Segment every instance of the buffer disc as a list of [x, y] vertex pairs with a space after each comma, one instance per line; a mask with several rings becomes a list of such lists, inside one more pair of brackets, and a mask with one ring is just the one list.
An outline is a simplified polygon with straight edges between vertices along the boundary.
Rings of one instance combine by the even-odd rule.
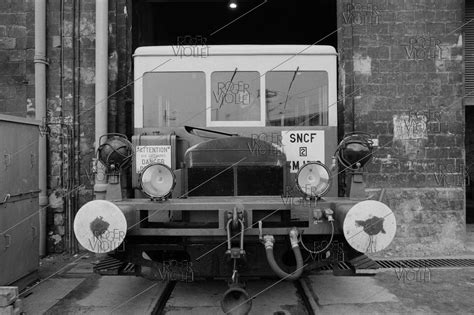
[[343, 229], [344, 235], [348, 243], [356, 250], [363, 253], [374, 253], [382, 250], [389, 246], [395, 236], [396, 230], [396, 220], [392, 211], [388, 206], [381, 202], [372, 200], [367, 200], [358, 203], [351, 208], [346, 215], [343, 225]]
[[126, 219], [119, 207], [110, 201], [102, 200], [95, 200], [87, 203], [79, 209], [74, 220], [74, 232], [78, 241], [83, 247], [92, 252], [99, 253], [106, 253], [114, 250], [121, 245], [125, 237], [127, 230], [127, 224]]

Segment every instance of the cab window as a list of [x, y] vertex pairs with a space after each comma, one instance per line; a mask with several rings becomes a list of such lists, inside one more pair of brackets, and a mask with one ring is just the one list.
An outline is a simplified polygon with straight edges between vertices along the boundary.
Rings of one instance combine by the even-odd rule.
[[266, 73], [266, 126], [324, 126], [328, 124], [328, 77], [327, 72], [323, 71], [271, 71]]
[[206, 105], [205, 90], [205, 76], [204, 72], [151, 72], [144, 74], [143, 79], [143, 123], [144, 127], [173, 127], [185, 125], [205, 126], [205, 113], [204, 109]]
[[211, 74], [211, 122], [222, 121], [230, 122], [235, 121], [261, 121], [261, 108], [259, 91], [260, 89], [260, 77], [259, 72], [253, 71], [239, 71], [216, 71]]

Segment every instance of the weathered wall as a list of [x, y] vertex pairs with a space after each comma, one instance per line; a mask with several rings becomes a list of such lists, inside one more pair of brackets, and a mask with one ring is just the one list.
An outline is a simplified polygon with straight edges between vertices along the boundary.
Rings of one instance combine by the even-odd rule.
[[34, 110], [32, 107], [32, 98], [34, 98], [34, 67], [33, 63], [34, 53], [34, 0], [22, 1], [4, 0], [0, 2], [0, 63], [1, 67], [0, 72], [0, 113], [19, 116], [26, 117], [28, 111], [28, 117], [34, 117]]
[[[61, 7], [61, 0], [49, 0], [48, 5], [48, 33], [47, 52], [50, 62], [48, 73], [48, 109], [50, 161], [49, 170], [50, 205], [49, 228], [52, 240], [50, 251], [61, 252], [67, 243], [67, 225], [70, 215], [68, 208], [76, 209], [93, 198], [93, 190], [94, 176], [91, 165], [94, 156], [95, 106], [95, 0], [64, 0]], [[130, 1], [122, 0], [118, 1], [109, 1], [109, 20], [108, 101], [108, 131], [131, 134], [132, 108], [131, 93], [133, 86], [129, 84], [132, 80], [131, 33], [131, 22], [128, 16]], [[75, 135], [76, 142], [71, 142], [71, 135]]]
[[464, 15], [464, 2], [460, 0], [434, 1], [418, 1], [414, 0], [362, 1], [340, 1], [338, 9], [338, 18], [341, 29], [339, 41], [340, 65], [340, 85], [339, 94], [344, 112], [344, 129], [346, 133], [353, 130], [368, 132], [378, 138], [379, 146], [368, 169], [367, 182], [371, 193], [376, 193], [381, 188], [386, 188], [384, 200], [394, 211], [398, 228], [395, 240], [384, 255], [408, 255], [445, 254], [462, 249], [465, 235], [464, 188], [464, 113], [462, 100], [463, 94], [463, 50], [462, 27]]
[[49, 0], [47, 4], [47, 55], [49, 62], [47, 73], [47, 106], [48, 114], [47, 121], [49, 129], [48, 135], [49, 147], [48, 193], [50, 197], [50, 204], [48, 214], [48, 229], [50, 236], [49, 251], [61, 252], [67, 245], [69, 229], [67, 223], [72, 214], [71, 210], [92, 198], [93, 175], [91, 173], [90, 162], [93, 156], [94, 141], [95, 63], [95, 0], [76, 1], [68, 0]]

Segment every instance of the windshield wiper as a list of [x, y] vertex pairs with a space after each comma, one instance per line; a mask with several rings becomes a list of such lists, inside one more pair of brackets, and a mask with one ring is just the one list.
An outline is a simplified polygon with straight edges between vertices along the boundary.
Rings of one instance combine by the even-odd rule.
[[202, 128], [195, 127], [189, 126], [184, 126], [184, 128], [188, 133], [192, 133], [193, 130], [198, 130], [213, 133], [229, 136], [240, 136], [237, 134], [232, 134], [218, 131]]
[[225, 93], [221, 100], [221, 102], [219, 106], [219, 110], [222, 106], [224, 101], [226, 96], [227, 96], [228, 91], [237, 72], [238, 70], [238, 68], [236, 67], [230, 80], [230, 83], [229, 83]]
[[299, 66], [298, 66], [294, 73], [291, 81], [289, 85], [286, 98], [284, 106], [284, 109], [283, 110], [287, 109], [286, 108], [287, 103], [289, 96], [290, 91], [293, 83], [298, 72], [299, 68]]

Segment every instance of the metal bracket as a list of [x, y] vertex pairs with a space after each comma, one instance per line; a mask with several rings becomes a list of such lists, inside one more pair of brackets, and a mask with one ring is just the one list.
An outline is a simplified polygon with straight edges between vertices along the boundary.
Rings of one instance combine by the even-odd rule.
[[[232, 219], [227, 221], [227, 233], [228, 253], [231, 249], [231, 233], [230, 224], [231, 224], [233, 220]], [[243, 252], [244, 238], [244, 232], [245, 230], [243, 221], [239, 219], [238, 222], [241, 226], [240, 237], [240, 250], [242, 250]]]
[[236, 248], [231, 248], [230, 251], [230, 258], [233, 259], [240, 259], [242, 254], [241, 250], [242, 249], [234, 247]]
[[240, 234], [240, 247], [238, 248], [232, 248], [231, 239], [232, 239], [231, 234], [231, 230], [230, 226], [232, 223], [233, 219], [229, 219], [227, 223], [227, 249], [225, 254], [229, 256], [230, 259], [236, 259], [245, 258], [246, 253], [244, 249], [244, 232], [245, 230], [243, 221], [239, 218], [237, 222], [240, 223], [241, 227]]
[[31, 168], [33, 168], [35, 164], [36, 159], [36, 155], [33, 153], [31, 153], [30, 156], [30, 162]]
[[43, 137], [50, 134], [50, 129], [47, 121], [47, 117], [43, 117], [42, 119], [42, 123], [38, 126], [39, 130], [40, 136]]
[[362, 172], [357, 171], [353, 171], [351, 175], [351, 184], [350, 189], [349, 198], [353, 200], [366, 200], [365, 185], [363, 178]]
[[33, 225], [31, 225], [32, 231], [32, 238], [33, 240], [37, 238], [38, 236], [37, 227]]
[[4, 154], [4, 169], [6, 170], [11, 163], [11, 154]]
[[228, 211], [227, 214], [227, 218], [228, 222], [227, 223], [230, 221], [232, 221], [232, 230], [234, 230], [234, 231], [238, 229], [239, 221], [245, 222], [244, 214], [244, 210], [236, 206], [237, 207], [234, 207], [232, 211]]
[[236, 207], [234, 207], [232, 215], [232, 227], [235, 231], [238, 227], [239, 219], [239, 215], [238, 211]]
[[3, 204], [8, 203], [6, 202], [10, 199], [11, 195], [10, 194], [6, 194], [3, 200], [4, 201], [0, 201], [0, 205]]
[[233, 284], [237, 283], [238, 281], [238, 272], [235, 268], [233, 271], [233, 273], [231, 279]]
[[4, 234], [5, 241], [6, 243], [4, 249], [4, 250], [8, 249], [11, 245], [11, 235], [9, 234]]

